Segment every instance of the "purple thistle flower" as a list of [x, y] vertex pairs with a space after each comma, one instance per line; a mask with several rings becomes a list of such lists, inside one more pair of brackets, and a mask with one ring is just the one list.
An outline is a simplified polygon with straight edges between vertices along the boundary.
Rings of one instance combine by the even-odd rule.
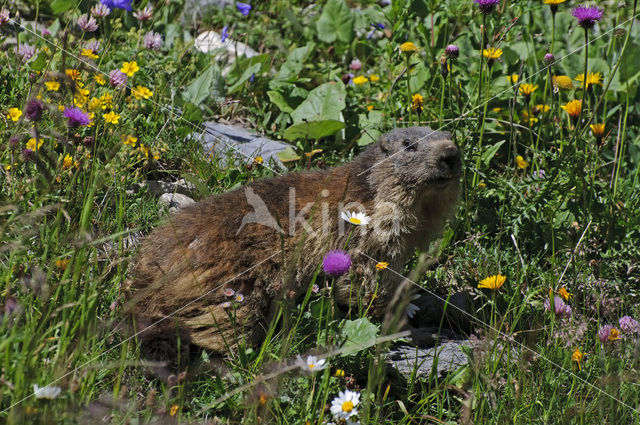
[[474, 0], [478, 5], [479, 9], [481, 13], [487, 14], [491, 13], [494, 9], [500, 2], [500, 0]]
[[45, 28], [41, 30], [41, 34], [43, 37], [47, 37], [51, 35], [51, 32], [46, 28]]
[[64, 109], [63, 115], [68, 118], [68, 122], [69, 126], [73, 127], [84, 126], [90, 124], [91, 120], [88, 115], [79, 108], [75, 107], [68, 107]]
[[592, 28], [595, 24], [595, 23], [601, 19], [603, 15], [603, 11], [599, 10], [598, 6], [594, 7], [578, 6], [572, 10], [572, 15], [578, 20], [578, 24], [586, 30]]
[[638, 333], [639, 330], [640, 332], [639, 322], [629, 316], [623, 316], [623, 317], [619, 319], [619, 325], [622, 331], [626, 333]]
[[[568, 317], [571, 315], [572, 311], [571, 307], [564, 302], [561, 297], [555, 295], [554, 300], [554, 305], [555, 315], [558, 317]], [[547, 298], [544, 303], [545, 310], [549, 312], [551, 308], [550, 305], [550, 300]]]
[[23, 62], [25, 62], [34, 56], [36, 52], [36, 48], [27, 43], [21, 43], [17, 51], [17, 54], [22, 57]]
[[123, 9], [129, 11], [133, 10], [131, 5], [133, 0], [100, 0], [102, 1], [100, 2], [111, 9], [116, 8]]
[[91, 14], [96, 17], [100, 18], [108, 16], [110, 13], [110, 7], [102, 3], [99, 3], [91, 8]]
[[97, 54], [100, 50], [100, 42], [97, 40], [93, 39], [84, 44], [84, 48], [85, 48], [92, 51], [92, 52]]
[[97, 22], [93, 16], [90, 16], [86, 14], [82, 14], [78, 19], [76, 23], [81, 30], [88, 32], [93, 32], [97, 30], [98, 26]]
[[29, 149], [23, 149], [22, 152], [22, 157], [27, 161], [33, 161], [35, 158], [35, 153], [33, 150]]
[[153, 8], [149, 5], [142, 9], [137, 11], [133, 13], [134, 17], [140, 21], [145, 21], [149, 19], [153, 16]]
[[236, 5], [237, 8], [244, 17], [248, 16], [252, 8], [253, 7], [249, 4], [240, 2], [237, 2]]
[[118, 69], [113, 69], [109, 74], [109, 80], [111, 85], [117, 88], [119, 87], [123, 87], [126, 83], [128, 79], [127, 75], [122, 72]]
[[350, 256], [347, 252], [340, 250], [335, 250], [327, 253], [323, 260], [323, 269], [325, 273], [329, 275], [334, 277], [338, 277], [346, 273], [349, 269], [351, 265], [351, 260]]
[[225, 42], [228, 37], [229, 37], [228, 26], [224, 26], [222, 30], [221, 37], [221, 41], [224, 42]]
[[38, 121], [41, 119], [44, 108], [44, 104], [39, 100], [35, 98], [31, 98], [27, 103], [25, 110], [25, 114], [26, 118], [32, 121]]
[[353, 59], [350, 64], [349, 67], [350, 70], [356, 71], [360, 70], [362, 68], [362, 64], [360, 60], [356, 59]]
[[543, 59], [543, 61], [546, 65], [550, 65], [554, 63], [555, 61], [555, 56], [551, 53], [546, 53]]
[[459, 47], [456, 45], [451, 44], [451, 45], [446, 46], [445, 50], [445, 54], [447, 58], [454, 60], [458, 58], [459, 56]]
[[143, 45], [147, 48], [152, 50], [156, 50], [156, 51], [161, 49], [163, 45], [163, 40], [161, 34], [150, 31], [143, 37]]

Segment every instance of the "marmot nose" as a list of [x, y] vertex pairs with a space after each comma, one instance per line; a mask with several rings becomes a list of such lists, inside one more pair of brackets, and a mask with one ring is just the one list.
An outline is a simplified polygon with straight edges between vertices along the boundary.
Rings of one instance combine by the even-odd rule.
[[458, 148], [453, 145], [449, 145], [441, 153], [439, 157], [439, 161], [445, 165], [448, 170], [453, 171], [459, 166], [460, 162], [460, 157]]

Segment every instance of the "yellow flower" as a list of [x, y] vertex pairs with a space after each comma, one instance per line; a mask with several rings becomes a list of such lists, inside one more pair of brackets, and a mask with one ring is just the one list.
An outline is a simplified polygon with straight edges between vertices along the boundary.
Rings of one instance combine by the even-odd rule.
[[136, 145], [138, 138], [132, 135], [128, 135], [125, 137], [123, 137], [123, 144], [129, 145], [133, 147]]
[[103, 119], [104, 117], [105, 122], [113, 124], [118, 124], [118, 121], [120, 117], [120, 115], [116, 114], [116, 113], [112, 111], [106, 114], [103, 114]]
[[523, 94], [525, 96], [529, 96], [539, 87], [537, 84], [535, 85], [527, 83], [523, 84], [521, 84], [519, 88], [519, 92]]
[[503, 53], [502, 49], [492, 47], [488, 49], [483, 49], [483, 55], [489, 60], [494, 60], [500, 58]]
[[173, 404], [170, 410], [170, 416], [175, 416], [177, 414], [179, 407], [180, 406]]
[[61, 110], [61, 112], [65, 110], [65, 109], [64, 105], [59, 104], [57, 107], [60, 112]]
[[65, 72], [66, 76], [70, 78], [75, 81], [76, 79], [77, 81], [80, 77], [80, 72], [76, 69], [66, 69]]
[[104, 76], [101, 74], [97, 74], [94, 76], [94, 80], [100, 85], [102, 85], [106, 84], [106, 80]]
[[63, 271], [66, 269], [68, 264], [70, 260], [68, 259], [59, 259], [55, 261], [55, 263], [56, 267]]
[[8, 112], [7, 118], [11, 119], [12, 121], [17, 122], [22, 115], [22, 111], [18, 108], [13, 107], [9, 109]]
[[48, 91], [58, 91], [60, 86], [60, 84], [59, 82], [54, 80], [55, 81], [47, 81], [44, 83], [47, 90]]
[[492, 107], [492, 112], [499, 113], [503, 110], [502, 109], [501, 107], [494, 107], [493, 109]]
[[344, 377], [345, 375], [345, 371], [341, 369], [337, 369], [334, 374], [334, 376], [339, 377]]
[[129, 76], [129, 77], [133, 77], [134, 74], [140, 69], [138, 66], [136, 61], [131, 61], [133, 62], [124, 62], [122, 67], [120, 71]]
[[113, 105], [113, 98], [111, 94], [107, 93], [104, 93], [100, 98], [101, 101], [103, 102], [104, 106], [111, 108]]
[[565, 2], [567, 0], [543, 0], [544, 4], [554, 5], [558, 5]]
[[103, 104], [102, 100], [95, 97], [91, 97], [93, 98], [89, 101], [88, 109], [92, 111], [99, 109], [104, 109], [107, 107]]
[[[588, 89], [590, 85], [594, 85], [595, 84], [603, 86], [602, 85], [602, 74], [599, 72], [594, 73], [590, 72], [588, 72], [586, 81], [586, 85], [587, 89]], [[584, 74], [583, 73], [578, 75], [575, 79], [576, 80], [582, 82], [581, 87], [584, 86], [585, 82]]]
[[369, 76], [371, 82], [375, 82], [379, 81], [380, 77], [375, 74], [371, 74], [370, 77]]
[[528, 122], [529, 126], [531, 126], [539, 121], [535, 116], [532, 116], [530, 117], [527, 111], [522, 111], [522, 117], [523, 121]]
[[372, 105], [368, 105], [367, 107], [367, 111], [370, 111], [374, 109], [374, 106]]
[[93, 127], [95, 124], [95, 113], [93, 112], [88, 112], [87, 116], [88, 114], [90, 121], [88, 125], [87, 123], [87, 127]]
[[87, 97], [90, 93], [91, 92], [87, 89], [83, 88], [83, 85], [79, 84], [78, 84], [76, 88], [76, 95], [84, 97]]
[[479, 282], [478, 288], [486, 288], [492, 290], [496, 290], [500, 288], [504, 283], [507, 277], [499, 274], [497, 275], [490, 276], [486, 278]]
[[[67, 169], [73, 167], [71, 166], [75, 166], [77, 167], [79, 163], [78, 162], [73, 160], [72, 156], [71, 156], [67, 153], [63, 159], [63, 169]], [[63, 271], [65, 267], [66, 269], [66, 262], [67, 264], [69, 262], [68, 258], [67, 260], [65, 260]], [[58, 261], [62, 260], [59, 260], [55, 262], [58, 266]]]
[[75, 97], [74, 95], [73, 102], [74, 106], [81, 108], [88, 102], [88, 97], [86, 96], [80, 95], [76, 95]]
[[93, 59], [97, 59], [99, 56], [94, 53], [91, 49], [82, 48], [82, 52], [81, 55]]
[[423, 97], [419, 94], [415, 94], [412, 96], [411, 105], [412, 109], [418, 112], [419, 113], [421, 113], [423, 108], [423, 101], [424, 101]]
[[565, 75], [561, 75], [557, 76], [553, 76], [552, 79], [553, 86], [559, 89], [562, 89], [569, 90], [574, 88], [573, 85], [571, 78]]
[[543, 104], [538, 104], [533, 107], [532, 112], [533, 114], [544, 113], [542, 112], [546, 112], [551, 108], [547, 105]]
[[580, 352], [579, 348], [576, 348], [571, 357], [572, 361], [577, 363], [578, 365], [579, 370], [581, 370], [581, 362], [584, 355], [584, 353]]
[[518, 74], [513, 74], [511, 75], [506, 77], [509, 83], [515, 84], [519, 81], [519, 77]]
[[[36, 149], [36, 140], [35, 138], [30, 138], [27, 142], [26, 144], [26, 148], [30, 150], [35, 151]], [[37, 149], [39, 149], [42, 145], [44, 143], [43, 139], [38, 139]]]
[[376, 267], [376, 270], [380, 271], [384, 270], [388, 268], [388, 262], [378, 262], [375, 267]]
[[257, 156], [254, 158], [254, 162], [257, 164], [263, 164], [264, 160], [263, 157], [259, 156]]
[[135, 98], [138, 99], [142, 99], [142, 98], [146, 99], [150, 98], [153, 94], [149, 89], [141, 85], [138, 86], [132, 89], [132, 93]]
[[486, 184], [483, 180], [480, 180], [477, 186], [477, 187], [481, 189], [486, 188], [487, 185]]
[[621, 339], [620, 334], [620, 332], [615, 328], [611, 328], [610, 332], [608, 336], [608, 340], [612, 341], [619, 340]]
[[402, 52], [410, 54], [418, 51], [418, 48], [414, 43], [410, 42], [404, 42], [406, 43], [402, 43], [399, 47]]
[[558, 291], [558, 294], [566, 301], [570, 299], [573, 295], [573, 294], [568, 292], [565, 287], [561, 287]]
[[525, 169], [529, 166], [529, 162], [525, 160], [522, 156], [518, 155], [516, 158], [516, 163], [519, 169]]
[[580, 100], [573, 100], [568, 102], [564, 105], [561, 105], [561, 108], [567, 112], [572, 118], [577, 118], [580, 114], [582, 106], [582, 101]]
[[358, 76], [354, 78], [353, 79], [353, 83], [356, 85], [360, 85], [365, 83], [369, 80], [364, 76]]
[[605, 126], [604, 122], [600, 124], [591, 124], [590, 127], [593, 133], [597, 138], [601, 138], [604, 134]]

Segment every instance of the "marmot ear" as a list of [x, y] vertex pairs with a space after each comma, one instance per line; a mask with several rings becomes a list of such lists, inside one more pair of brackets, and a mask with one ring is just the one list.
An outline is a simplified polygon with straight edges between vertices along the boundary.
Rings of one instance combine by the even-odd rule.
[[383, 136], [383, 137], [380, 138], [379, 143], [380, 149], [383, 151], [381, 152], [387, 153], [391, 151], [391, 144], [389, 139]]

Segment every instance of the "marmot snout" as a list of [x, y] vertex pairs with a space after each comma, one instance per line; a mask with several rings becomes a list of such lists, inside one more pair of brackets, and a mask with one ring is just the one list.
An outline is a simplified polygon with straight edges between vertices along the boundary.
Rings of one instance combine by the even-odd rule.
[[[360, 253], [387, 263], [399, 271], [417, 248], [426, 248], [431, 240], [439, 234], [445, 220], [453, 214], [458, 197], [461, 166], [459, 152], [446, 133], [434, 131], [427, 127], [412, 127], [394, 130], [386, 134], [347, 164], [332, 169], [291, 174], [257, 181], [234, 191], [210, 197], [180, 211], [169, 218], [168, 222], [151, 233], [143, 243], [128, 286], [130, 304], [139, 329], [151, 323], [157, 323], [147, 335], [187, 335], [191, 342], [221, 355], [236, 343], [235, 336], [245, 337], [251, 342], [258, 342], [278, 301], [284, 297], [294, 298], [305, 293], [323, 257], [330, 249], [346, 249], [352, 257], [352, 274], [336, 282], [337, 299], [344, 304], [366, 303], [376, 294], [376, 314], [383, 314], [401, 278], [392, 273], [375, 273], [375, 263]], [[225, 293], [226, 288], [243, 294], [244, 299], [235, 305], [236, 324], [243, 332], [234, 332], [225, 303], [231, 300]], [[371, 219], [368, 225], [355, 227], [339, 218], [345, 211], [365, 213]]]

